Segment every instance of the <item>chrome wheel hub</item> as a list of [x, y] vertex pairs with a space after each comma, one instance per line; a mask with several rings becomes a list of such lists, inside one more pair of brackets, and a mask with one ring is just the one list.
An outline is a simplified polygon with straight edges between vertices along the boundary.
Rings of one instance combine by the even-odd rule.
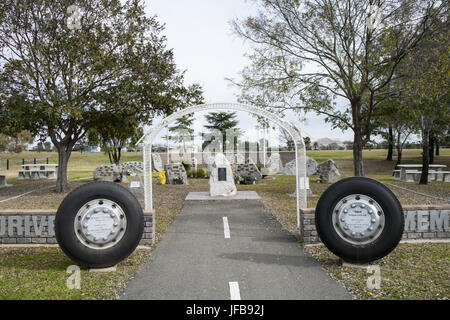
[[121, 207], [116, 203], [110, 200], [104, 199], [96, 199], [85, 204], [77, 213], [74, 223], [75, 232], [79, 240], [88, 247], [95, 249], [106, 249], [111, 247], [118, 243], [125, 233], [127, 221], [126, 220], [126, 216]]
[[333, 211], [333, 225], [338, 235], [346, 241], [353, 244], [362, 245], [372, 242], [378, 238], [384, 229], [384, 224], [385, 220], [384, 213], [380, 205], [373, 199], [366, 195], [352, 194], [340, 200], [335, 207]]

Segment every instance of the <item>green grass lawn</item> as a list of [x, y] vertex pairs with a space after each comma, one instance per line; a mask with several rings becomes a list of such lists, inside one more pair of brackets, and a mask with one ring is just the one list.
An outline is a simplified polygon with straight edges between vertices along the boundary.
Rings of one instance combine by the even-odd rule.
[[367, 282], [370, 275], [366, 269], [343, 266], [339, 258], [334, 255], [323, 246], [310, 246], [306, 249], [317, 259], [333, 278], [341, 282], [356, 299], [399, 300], [410, 300], [414, 299], [423, 300], [433, 300], [450, 299], [450, 271], [448, 267], [450, 263], [450, 245], [446, 243], [419, 243], [413, 244], [401, 243], [391, 254], [370, 264], [380, 266], [380, 289], [369, 289]]
[[137, 270], [150, 256], [150, 250], [144, 249], [138, 249], [127, 259], [118, 264], [115, 272], [102, 273], [92, 272], [85, 268], [80, 269], [80, 289], [72, 289], [66, 285], [71, 274], [67, 272], [67, 268], [74, 264], [59, 248], [53, 247], [48, 248], [40, 247], [34, 248], [0, 248], [0, 300], [29, 300], [56, 299], [60, 300], [75, 299], [116, 299], [118, 293]]

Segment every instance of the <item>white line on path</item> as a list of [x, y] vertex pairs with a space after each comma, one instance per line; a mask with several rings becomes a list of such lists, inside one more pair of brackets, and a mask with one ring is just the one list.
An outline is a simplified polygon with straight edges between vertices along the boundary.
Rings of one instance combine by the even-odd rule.
[[230, 294], [230, 299], [233, 300], [241, 300], [239, 288], [239, 286], [238, 282], [229, 282]]
[[224, 235], [225, 239], [231, 238], [230, 237], [230, 231], [227, 217], [223, 217], [224, 231]]

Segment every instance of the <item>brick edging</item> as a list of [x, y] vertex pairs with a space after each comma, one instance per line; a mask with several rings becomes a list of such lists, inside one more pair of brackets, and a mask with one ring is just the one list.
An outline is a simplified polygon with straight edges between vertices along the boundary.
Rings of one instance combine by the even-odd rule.
[[[450, 205], [445, 204], [443, 205], [413, 205], [403, 206], [403, 212], [405, 216], [405, 228], [402, 239], [450, 239], [450, 230], [449, 226], [450, 212]], [[315, 226], [315, 208], [306, 208], [300, 210], [300, 237], [304, 244], [313, 244], [321, 242]]]
[[[19, 209], [13, 210], [0, 210], [0, 244], [57, 244], [54, 231], [54, 221], [57, 209], [41, 209], [35, 210]], [[155, 230], [154, 218], [155, 210], [144, 210], [144, 232], [139, 245], [153, 245]]]

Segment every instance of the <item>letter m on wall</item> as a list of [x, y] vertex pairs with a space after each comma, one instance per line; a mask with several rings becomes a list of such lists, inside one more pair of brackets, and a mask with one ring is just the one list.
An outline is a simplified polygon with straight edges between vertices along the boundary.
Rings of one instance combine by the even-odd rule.
[[448, 231], [449, 229], [449, 212], [450, 210], [431, 210], [430, 213], [430, 231]]

